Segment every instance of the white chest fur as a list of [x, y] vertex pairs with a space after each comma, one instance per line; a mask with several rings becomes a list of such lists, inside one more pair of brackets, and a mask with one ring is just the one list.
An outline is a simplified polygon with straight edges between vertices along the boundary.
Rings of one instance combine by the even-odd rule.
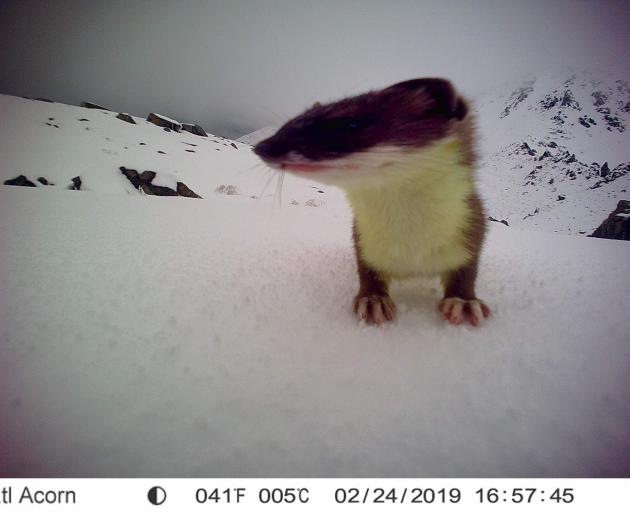
[[435, 275], [459, 268], [468, 261], [471, 255], [465, 245], [465, 233], [471, 218], [468, 200], [473, 191], [471, 169], [461, 161], [458, 142], [451, 140], [430, 148], [409, 154], [407, 158], [379, 171], [386, 171], [386, 179], [367, 179], [358, 184], [344, 187], [354, 212], [362, 257], [370, 266], [395, 278], [407, 277], [417, 275]]

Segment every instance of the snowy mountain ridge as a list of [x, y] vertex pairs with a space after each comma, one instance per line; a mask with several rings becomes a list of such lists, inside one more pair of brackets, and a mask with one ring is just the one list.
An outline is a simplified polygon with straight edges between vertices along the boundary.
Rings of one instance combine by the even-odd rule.
[[481, 137], [481, 160], [479, 177], [482, 193], [492, 214], [505, 219], [513, 226], [527, 226], [557, 232], [589, 234], [602, 222], [602, 213], [612, 211], [619, 200], [629, 197], [630, 187], [630, 89], [627, 81], [609, 78], [586, 71], [579, 73], [561, 74], [526, 79], [506, 91], [487, 94], [475, 102]]

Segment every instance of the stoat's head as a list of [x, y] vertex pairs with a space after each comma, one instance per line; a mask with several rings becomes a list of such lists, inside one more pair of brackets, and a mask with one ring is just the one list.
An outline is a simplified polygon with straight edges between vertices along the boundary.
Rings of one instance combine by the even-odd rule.
[[458, 95], [449, 81], [436, 78], [424, 78], [401, 82], [379, 91], [370, 92], [324, 105], [318, 103], [282, 126], [276, 134], [258, 143], [253, 151], [270, 166], [331, 184], [345, 186], [367, 177], [399, 172], [407, 166], [408, 160], [417, 159], [423, 150], [449, 138], [456, 124], [467, 116], [467, 105]]

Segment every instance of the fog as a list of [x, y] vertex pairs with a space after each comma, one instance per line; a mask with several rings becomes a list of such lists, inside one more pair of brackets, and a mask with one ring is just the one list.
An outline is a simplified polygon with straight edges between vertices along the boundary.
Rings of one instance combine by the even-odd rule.
[[519, 76], [569, 66], [608, 69], [622, 77], [630, 76], [630, 63], [626, 53], [630, 45], [630, 3], [625, 1], [584, 0], [528, 1], [452, 1], [284, 0], [255, 1], [75, 0], [1, 0], [0, 5], [0, 93], [49, 98], [74, 105], [85, 99], [140, 116], [154, 110], [183, 121], [200, 123], [208, 130], [224, 136], [237, 136], [265, 125], [277, 124], [317, 100], [330, 100], [417, 76], [444, 76], [452, 79], [464, 93], [472, 95]]

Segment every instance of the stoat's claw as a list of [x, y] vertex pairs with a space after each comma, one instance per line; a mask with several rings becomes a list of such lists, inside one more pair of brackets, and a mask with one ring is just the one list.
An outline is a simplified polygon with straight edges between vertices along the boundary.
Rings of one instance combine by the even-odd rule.
[[446, 320], [455, 325], [459, 325], [467, 320], [472, 326], [477, 326], [486, 318], [490, 315], [490, 310], [484, 302], [478, 299], [465, 300], [457, 297], [450, 297], [442, 299], [438, 305], [438, 308]]
[[365, 296], [358, 296], [354, 299], [353, 308], [360, 321], [370, 324], [379, 325], [389, 321], [393, 321], [396, 315], [396, 306], [392, 299], [387, 295], [378, 295], [374, 294]]

